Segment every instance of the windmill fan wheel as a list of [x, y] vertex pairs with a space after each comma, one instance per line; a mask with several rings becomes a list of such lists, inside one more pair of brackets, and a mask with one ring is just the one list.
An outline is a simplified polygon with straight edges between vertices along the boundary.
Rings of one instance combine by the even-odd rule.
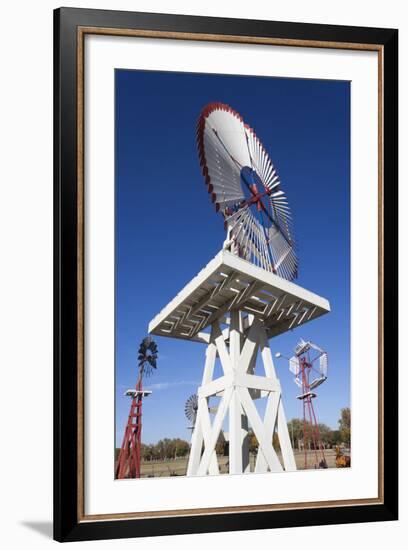
[[185, 406], [185, 414], [188, 420], [194, 424], [196, 419], [198, 408], [198, 398], [197, 394], [192, 394], [187, 400]]
[[140, 372], [148, 377], [152, 372], [152, 370], [157, 368], [158, 350], [157, 345], [154, 340], [150, 337], [145, 337], [142, 341], [139, 348], [138, 353], [138, 363]]
[[242, 116], [228, 105], [215, 102], [205, 106], [200, 115], [197, 126], [197, 143], [199, 160], [207, 190], [215, 206], [215, 210], [223, 215], [227, 236], [225, 247], [229, 247], [232, 252], [262, 268], [289, 280], [296, 279], [298, 270], [298, 261], [292, 223], [292, 216], [286, 195], [282, 189], [279, 176], [266, 150], [252, 128], [244, 122]]

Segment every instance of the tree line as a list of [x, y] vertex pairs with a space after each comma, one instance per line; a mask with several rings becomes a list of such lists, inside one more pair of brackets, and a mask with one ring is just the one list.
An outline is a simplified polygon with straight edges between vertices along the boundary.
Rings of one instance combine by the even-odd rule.
[[[332, 429], [323, 423], [319, 423], [318, 426], [320, 438], [325, 447], [334, 447], [343, 445], [350, 448], [351, 438], [351, 417], [350, 408], [346, 408], [342, 408], [340, 412], [340, 417], [338, 421], [338, 429]], [[298, 448], [303, 444], [304, 436], [304, 426], [303, 419], [295, 418], [288, 422], [288, 428], [293, 447]], [[306, 425], [306, 431], [310, 433]]]
[[141, 459], [147, 461], [157, 460], [174, 459], [187, 456], [189, 452], [190, 444], [185, 440], [178, 438], [165, 438], [160, 440], [155, 444], [141, 444]]
[[[190, 443], [180, 438], [163, 438], [155, 444], [141, 444], [141, 459], [144, 461], [166, 460], [187, 457], [189, 453]], [[324, 423], [319, 423], [318, 426], [321, 440], [325, 447], [334, 447], [342, 445], [350, 448], [350, 438], [351, 414], [349, 408], [343, 408], [340, 412], [340, 418], [338, 421], [338, 429], [333, 430]], [[304, 437], [303, 431], [304, 427], [303, 419], [298, 418], [294, 418], [287, 423], [291, 441], [294, 449], [298, 449], [302, 446]], [[216, 450], [218, 455], [228, 455], [228, 443], [221, 432], [217, 443]], [[249, 449], [251, 453], [256, 453], [258, 446], [258, 442], [255, 435], [252, 430], [249, 430], [248, 437]], [[276, 449], [279, 445], [277, 434], [275, 432], [273, 442]], [[117, 455], [120, 449], [116, 449]]]

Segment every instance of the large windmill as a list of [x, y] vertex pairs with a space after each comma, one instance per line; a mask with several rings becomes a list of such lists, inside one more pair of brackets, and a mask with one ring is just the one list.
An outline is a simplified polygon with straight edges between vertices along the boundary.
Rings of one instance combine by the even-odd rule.
[[[198, 120], [197, 135], [199, 159], [207, 189], [216, 209], [223, 217], [227, 235], [221, 251], [177, 295], [149, 324], [149, 333], [203, 343], [207, 346], [202, 382], [197, 391], [198, 403], [192, 439], [187, 475], [218, 474], [220, 470], [216, 449], [216, 444], [224, 423], [228, 422], [229, 458], [229, 473], [250, 472], [248, 431], [251, 427], [259, 443], [255, 468], [256, 472], [295, 470], [296, 466], [287, 427], [279, 381], [277, 377], [269, 344], [269, 339], [316, 318], [331, 310], [328, 301], [291, 282], [297, 275], [298, 265], [289, 206], [276, 171], [266, 151], [255, 133], [230, 106], [220, 103], [211, 103], [204, 108]], [[209, 400], [213, 397], [220, 398], [214, 418], [209, 415]], [[272, 444], [274, 432], [278, 435], [282, 458], [281, 462]], [[266, 399], [265, 416], [261, 417], [255, 404], [261, 398]], [[216, 359], [221, 363], [222, 375], [216, 377]], [[258, 353], [263, 365], [257, 365]]]
[[145, 337], [141, 343], [138, 352], [138, 376], [135, 389], [130, 389], [125, 392], [125, 395], [131, 397], [131, 404], [123, 440], [116, 467], [116, 476], [118, 479], [127, 478], [140, 478], [141, 445], [142, 419], [142, 410], [143, 398], [151, 394], [151, 390], [143, 390], [143, 379], [151, 375], [153, 369], [157, 369], [157, 362], [158, 354], [157, 345], [151, 337]]

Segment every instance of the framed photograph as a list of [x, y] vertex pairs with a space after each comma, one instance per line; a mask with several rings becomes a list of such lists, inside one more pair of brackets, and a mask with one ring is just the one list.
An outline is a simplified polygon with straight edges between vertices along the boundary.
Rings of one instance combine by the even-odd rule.
[[398, 30], [63, 8], [54, 13], [54, 208], [55, 214], [54, 539], [66, 541], [392, 520], [397, 519], [397, 44]]

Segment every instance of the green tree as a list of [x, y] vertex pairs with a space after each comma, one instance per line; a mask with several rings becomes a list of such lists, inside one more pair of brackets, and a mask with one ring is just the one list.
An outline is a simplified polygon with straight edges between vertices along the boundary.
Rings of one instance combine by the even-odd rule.
[[350, 447], [351, 437], [351, 412], [349, 407], [345, 407], [347, 408], [342, 408], [340, 412], [341, 416], [338, 422], [339, 424], [339, 430], [342, 442]]
[[330, 427], [323, 423], [319, 423], [318, 425], [321, 441], [325, 446], [329, 446], [331, 443], [332, 437], [332, 433], [333, 433]]
[[251, 428], [248, 432], [249, 448], [250, 453], [252, 454], [256, 454], [258, 450], [259, 444], [257, 439], [252, 429]]
[[[299, 446], [299, 441], [303, 441], [304, 437], [304, 423], [303, 419], [293, 418], [287, 423], [288, 427], [289, 434], [293, 447], [296, 448]], [[327, 446], [333, 445], [333, 431], [330, 427], [323, 423], [319, 423], [318, 426], [321, 440], [324, 445]], [[310, 438], [310, 431], [311, 430], [307, 429], [307, 433]], [[306, 424], [307, 428], [309, 428], [309, 424], [307, 421]]]
[[217, 441], [215, 450], [217, 455], [224, 456], [226, 452], [226, 443], [223, 431], [221, 430]]
[[292, 444], [294, 448], [298, 447], [299, 440], [303, 440], [303, 420], [298, 418], [293, 418], [287, 423], [288, 427], [289, 434]]
[[150, 461], [155, 459], [158, 458], [157, 454], [157, 450], [154, 444], [142, 444], [141, 449], [141, 455], [142, 459], [146, 461]]
[[159, 440], [156, 445], [157, 452], [158, 456], [161, 460], [164, 460], [168, 458], [172, 458], [174, 455], [174, 444], [173, 444], [171, 439], [167, 438], [166, 438]]
[[163, 460], [174, 459], [178, 457], [183, 457], [187, 455], [189, 451], [189, 443], [183, 439], [177, 438], [169, 439], [171, 438], [165, 438], [160, 440], [156, 444], [146, 445], [142, 445], [142, 458], [145, 460], [151, 460], [156, 459]]
[[174, 458], [180, 457], [184, 457], [188, 454], [189, 450], [189, 443], [186, 441], [179, 438], [173, 439], [174, 443]]
[[332, 432], [331, 439], [330, 443], [332, 447], [334, 447], [341, 444], [341, 437], [340, 430], [333, 430]]

